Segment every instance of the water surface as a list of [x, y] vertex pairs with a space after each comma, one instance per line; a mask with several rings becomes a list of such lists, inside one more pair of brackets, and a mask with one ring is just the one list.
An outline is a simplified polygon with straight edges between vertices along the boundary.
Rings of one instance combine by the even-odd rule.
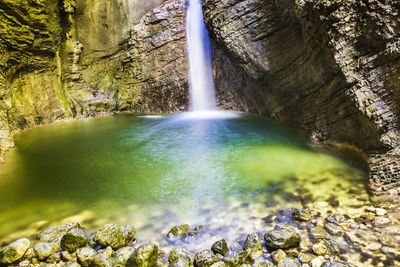
[[[163, 240], [168, 229], [174, 225], [184, 223], [210, 225], [206, 245], [199, 242], [198, 246], [209, 245], [213, 238], [226, 238], [227, 233], [249, 233], [262, 227], [262, 217], [267, 215], [267, 209], [289, 206], [300, 207], [308, 201], [329, 201], [339, 199], [342, 204], [367, 198], [365, 187], [365, 173], [357, 162], [351, 158], [341, 157], [310, 147], [306, 138], [298, 129], [250, 114], [219, 112], [211, 119], [198, 113], [189, 113], [171, 116], [152, 116], [128, 114], [121, 114], [110, 117], [76, 121], [36, 128], [19, 134], [16, 138], [16, 148], [8, 152], [7, 163], [0, 170], [0, 240], [14, 239], [17, 235], [29, 235], [52, 224], [78, 220], [91, 231], [105, 223], [128, 223], [137, 227], [137, 239], [147, 239], [168, 247]], [[230, 235], [233, 240], [239, 236]]]

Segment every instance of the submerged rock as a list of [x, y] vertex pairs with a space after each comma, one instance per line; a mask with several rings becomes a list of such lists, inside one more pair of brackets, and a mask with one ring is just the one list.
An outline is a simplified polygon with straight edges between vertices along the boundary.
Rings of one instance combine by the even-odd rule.
[[122, 226], [114, 224], [106, 224], [100, 228], [94, 237], [94, 241], [95, 241], [104, 247], [110, 246], [114, 249], [118, 249], [125, 246], [129, 245], [133, 241], [136, 231], [134, 227], [129, 225]]
[[300, 236], [294, 229], [288, 228], [283, 228], [285, 229], [277, 230], [273, 230], [266, 233], [265, 232], [264, 238], [266, 242], [267, 247], [270, 248], [274, 249], [285, 248], [294, 247], [298, 245], [300, 241]]
[[328, 250], [328, 249], [324, 242], [321, 242], [313, 244], [312, 249], [314, 253], [314, 254], [318, 255], [318, 256], [327, 254]]
[[71, 223], [70, 223], [58, 226], [51, 227], [41, 233], [40, 237], [40, 241], [42, 242], [53, 243], [59, 243], [64, 234], [68, 232], [70, 230], [74, 228], [79, 228], [81, 227], [78, 222], [73, 222]]
[[128, 260], [126, 266], [131, 267], [152, 267], [156, 265], [157, 263], [158, 252], [158, 248], [156, 245], [152, 244], [146, 244], [138, 247]]
[[228, 246], [225, 240], [223, 239], [218, 241], [217, 241], [212, 245], [211, 250], [216, 254], [222, 254], [220, 255], [225, 256], [227, 253], [229, 249], [228, 250]]
[[4, 248], [0, 251], [0, 263], [5, 264], [9, 264], [14, 262], [22, 258], [29, 248], [30, 244], [30, 241], [26, 238], [22, 238], [15, 241]]
[[277, 263], [281, 261], [282, 259], [286, 258], [286, 253], [281, 249], [279, 249], [271, 253], [271, 257], [273, 261], [273, 262]]
[[86, 234], [84, 230], [80, 228], [74, 228], [64, 234], [61, 240], [61, 249], [66, 250], [71, 253], [75, 251], [79, 248], [86, 246], [88, 243], [88, 239]]
[[328, 249], [328, 253], [332, 255], [339, 256], [341, 253], [340, 247], [339, 246], [335, 241], [331, 240], [327, 240], [326, 239], [325, 244]]
[[42, 261], [46, 259], [51, 255], [58, 251], [59, 250], [59, 246], [57, 243], [39, 242], [41, 243], [37, 243], [34, 247], [35, 254], [37, 255], [38, 259]]
[[325, 239], [327, 234], [326, 235], [326, 231], [321, 227], [317, 226], [318, 227], [311, 227], [309, 230], [310, 237], [313, 239]]
[[277, 265], [279, 267], [300, 267], [301, 265], [299, 261], [296, 259], [284, 258], [280, 260]]
[[340, 226], [336, 225], [337, 224], [327, 222], [326, 224], [325, 222], [325, 228], [330, 234], [335, 235], [342, 235], [344, 233], [344, 229]]
[[175, 226], [172, 228], [170, 230], [167, 234], [167, 240], [170, 241], [175, 241], [180, 237], [187, 233], [189, 229], [189, 225], [187, 224], [183, 224], [185, 225]]
[[310, 210], [306, 208], [307, 209], [295, 209], [297, 210], [293, 211], [292, 216], [293, 218], [299, 221], [310, 221], [312, 217], [311, 211]]
[[194, 264], [198, 267], [210, 267], [212, 264], [217, 262], [220, 261], [212, 252], [211, 250], [205, 250], [198, 252], [195, 256]]

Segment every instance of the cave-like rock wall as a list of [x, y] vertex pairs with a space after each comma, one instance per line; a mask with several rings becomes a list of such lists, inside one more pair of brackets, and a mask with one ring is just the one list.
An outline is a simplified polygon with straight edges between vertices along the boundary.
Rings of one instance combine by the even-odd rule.
[[13, 145], [12, 134], [25, 128], [70, 118], [77, 118], [107, 114], [117, 111], [154, 112], [170, 112], [187, 109], [187, 64], [186, 59], [184, 22], [185, 2], [181, 0], [144, 0], [0, 0], [0, 160], [4, 159], [4, 152]]
[[341, 1], [295, 0], [270, 1], [265, 0], [205, 0], [203, 4], [206, 24], [211, 37], [214, 55], [214, 69], [220, 105], [227, 108], [252, 111], [281, 120], [292, 121], [301, 125], [315, 141], [347, 143], [353, 144], [365, 151], [369, 157], [371, 185], [376, 194], [388, 193], [398, 194], [400, 190], [399, 124], [400, 68], [400, 6], [399, 1]]

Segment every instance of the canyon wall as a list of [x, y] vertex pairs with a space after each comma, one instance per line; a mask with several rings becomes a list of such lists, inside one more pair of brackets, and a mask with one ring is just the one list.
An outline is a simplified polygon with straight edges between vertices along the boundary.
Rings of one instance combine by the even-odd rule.
[[[400, 1], [376, 0], [363, 1], [291, 0], [272, 1], [264, 0], [203, 0], [204, 14], [212, 45], [218, 103], [221, 108], [253, 112], [280, 120], [295, 122], [303, 127], [315, 142], [332, 143], [349, 143], [361, 149], [369, 156], [371, 189], [377, 194], [398, 194], [400, 190], [400, 136], [399, 132], [400, 96]], [[151, 112], [172, 112], [186, 110], [188, 106], [188, 92], [185, 30], [184, 26], [185, 0], [17, 0], [0, 0], [0, 160], [4, 159], [4, 152], [13, 145], [12, 134], [18, 130], [60, 120], [108, 114], [118, 111]]]
[[353, 144], [367, 153], [370, 166], [370, 184], [376, 194], [389, 193], [396, 195], [400, 192], [400, 137], [399, 133], [400, 99], [400, 1], [345, 1], [293, 0], [272, 1], [264, 0], [205, 0], [203, 4], [206, 24], [211, 36], [214, 55], [214, 69], [220, 105], [226, 108], [250, 111], [280, 120], [292, 121], [302, 126], [315, 141]]
[[18, 130], [69, 118], [77, 118], [107, 114], [117, 111], [154, 112], [172, 112], [187, 109], [187, 69], [184, 21], [185, 4], [183, 0], [166, 1], [156, 0], [143, 1], [139, 0], [0, 0], [0, 160], [4, 161], [4, 152], [13, 145], [12, 134]]

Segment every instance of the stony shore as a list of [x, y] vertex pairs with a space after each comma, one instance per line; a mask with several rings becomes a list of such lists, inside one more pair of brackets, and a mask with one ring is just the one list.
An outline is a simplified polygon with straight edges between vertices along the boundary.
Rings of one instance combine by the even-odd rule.
[[77, 222], [54, 226], [38, 234], [37, 239], [21, 238], [2, 248], [0, 252], [0, 262], [5, 266], [200, 266], [309, 266], [314, 267], [325, 266], [400, 266], [400, 211], [397, 205], [388, 203], [378, 207], [369, 206], [361, 207], [362, 213], [343, 214], [317, 210], [288, 208], [279, 210], [276, 214], [268, 214], [262, 219], [265, 227], [265, 231], [248, 233], [245, 239], [234, 242], [226, 242], [223, 236], [208, 248], [197, 250], [190, 249], [190, 244], [201, 238], [207, 231], [208, 225], [192, 227], [186, 224], [172, 227], [165, 235], [165, 241], [171, 244], [171, 251], [162, 251], [158, 245], [135, 238], [136, 230], [134, 226], [127, 225], [107, 224], [96, 231], [89, 232]]

